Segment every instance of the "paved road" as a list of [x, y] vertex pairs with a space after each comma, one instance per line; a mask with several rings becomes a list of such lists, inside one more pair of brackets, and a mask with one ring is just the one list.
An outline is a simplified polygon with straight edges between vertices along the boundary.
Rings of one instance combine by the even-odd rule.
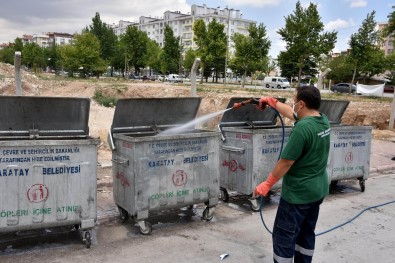
[[[85, 249], [75, 233], [43, 233], [40, 238], [29, 239], [16, 243], [2, 242], [0, 248], [0, 263], [29, 262], [55, 262], [59, 263], [82, 262], [220, 262], [219, 255], [226, 253], [230, 255], [222, 262], [272, 262], [271, 238], [262, 225], [259, 214], [251, 211], [247, 202], [238, 196], [234, 196], [229, 203], [222, 203], [216, 208], [213, 220], [209, 222], [200, 219], [204, 206], [197, 206], [191, 211], [186, 210], [169, 215], [156, 217], [151, 220], [153, 224], [153, 233], [149, 236], [140, 236], [138, 227], [129, 222], [121, 225], [116, 219], [100, 225], [96, 228], [94, 246], [90, 249]], [[395, 203], [367, 211], [351, 223], [337, 230], [317, 238], [317, 247], [313, 262], [394, 262], [395, 254]], [[335, 191], [327, 197], [322, 206], [317, 228], [319, 232], [346, 221], [367, 207], [394, 200], [395, 170], [375, 175], [366, 181], [366, 191], [361, 193], [357, 181], [353, 180], [340, 182]], [[274, 194], [270, 200], [266, 200], [263, 212], [269, 228], [272, 228], [274, 216], [277, 208], [278, 194]], [[107, 195], [111, 195], [111, 192], [103, 192], [100, 196]]]

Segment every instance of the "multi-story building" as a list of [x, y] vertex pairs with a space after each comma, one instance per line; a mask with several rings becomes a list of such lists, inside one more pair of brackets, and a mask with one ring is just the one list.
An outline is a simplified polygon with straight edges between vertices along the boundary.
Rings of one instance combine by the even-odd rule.
[[31, 35], [24, 34], [21, 39], [23, 44], [24, 45], [30, 43], [32, 43], [33, 39], [33, 36]]
[[44, 34], [39, 35], [35, 34], [33, 34], [32, 41], [32, 42], [37, 44], [38, 46], [43, 47], [44, 47], [44, 48], [49, 46], [49, 36]]
[[[385, 55], [387, 55], [391, 54], [394, 50], [394, 36], [392, 35], [385, 37], [380, 49], [384, 51]], [[381, 33], [387, 27], [389, 23], [387, 22], [383, 22], [385, 23], [378, 23], [378, 29]]]
[[0, 50], [4, 48], [7, 48], [13, 45], [10, 43], [1, 43], [0, 46]]
[[138, 26], [138, 24], [137, 22], [133, 22], [122, 20], [120, 20], [118, 24], [115, 24], [109, 25], [113, 30], [116, 35], [119, 36], [122, 34], [126, 33], [126, 30], [128, 26]]
[[49, 40], [49, 45], [55, 44], [59, 46], [61, 46], [71, 44], [73, 37], [73, 35], [66, 33], [49, 32], [44, 34], [49, 37], [48, 42]]
[[185, 50], [191, 48], [196, 49], [197, 47], [193, 39], [193, 25], [197, 20], [202, 19], [207, 24], [214, 20], [215, 18], [218, 23], [224, 24], [224, 31], [228, 37], [229, 45], [229, 51], [232, 52], [234, 51], [233, 43], [230, 37], [235, 33], [248, 34], [248, 28], [250, 24], [256, 24], [256, 21], [245, 19], [241, 15], [240, 10], [226, 8], [222, 9], [218, 8], [210, 8], [205, 5], [199, 6], [195, 4], [191, 6], [191, 12], [187, 14], [183, 14], [178, 11], [166, 11], [162, 18], [154, 17], [140, 16], [138, 24], [131, 23], [126, 25], [126, 23], [113, 26], [114, 31], [118, 36], [121, 32], [125, 32], [127, 26], [132, 25], [138, 26], [139, 30], [146, 32], [149, 38], [156, 41], [163, 48], [164, 30], [165, 25], [169, 25], [172, 29], [175, 36], [181, 38], [181, 43]]

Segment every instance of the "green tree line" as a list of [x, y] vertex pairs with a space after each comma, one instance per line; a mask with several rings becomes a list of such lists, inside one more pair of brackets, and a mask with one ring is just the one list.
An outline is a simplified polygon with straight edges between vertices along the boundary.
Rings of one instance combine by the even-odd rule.
[[165, 25], [163, 47], [148, 37], [146, 33], [133, 26], [128, 27], [125, 33], [118, 37], [108, 25], [102, 22], [98, 12], [92, 19], [92, 24], [83, 29], [80, 33], [74, 35], [72, 44], [63, 46], [51, 45], [46, 48], [41, 48], [35, 43], [24, 44], [18, 37], [9, 47], [0, 50], [0, 61], [13, 64], [15, 51], [22, 51], [22, 62], [24, 66], [35, 71], [39, 71], [47, 67], [57, 72], [66, 71], [71, 76], [78, 74], [82, 77], [91, 76], [99, 76], [106, 72], [112, 76], [114, 72], [121, 72], [124, 77], [129, 73], [139, 74], [142, 68], [148, 68], [157, 74], [180, 73], [188, 73], [196, 57], [200, 58], [201, 81], [211, 78], [216, 82], [226, 74], [225, 64], [228, 60], [227, 68], [231, 69], [234, 75], [241, 76], [243, 86], [247, 75], [252, 79], [267, 75], [274, 69], [281, 69], [281, 75], [289, 79], [296, 79], [300, 82], [304, 78], [312, 78], [327, 68], [331, 68], [328, 78], [338, 82], [354, 82], [358, 79], [363, 81], [370, 77], [386, 71], [393, 72], [395, 65], [395, 53], [385, 56], [380, 46], [385, 36], [392, 36], [395, 31], [395, 16], [393, 11], [389, 16], [389, 26], [383, 33], [376, 30], [375, 11], [369, 13], [356, 33], [350, 36], [348, 52], [336, 58], [332, 58], [331, 53], [337, 41], [337, 31], [326, 32], [317, 9], [317, 4], [311, 3], [305, 8], [297, 1], [293, 13], [285, 17], [285, 25], [277, 31], [286, 46], [285, 51], [281, 51], [277, 58], [268, 57], [271, 43], [263, 24], [249, 24], [247, 35], [236, 33], [231, 36], [226, 35], [225, 26], [214, 19], [207, 24], [201, 19], [196, 21], [193, 26], [193, 39], [198, 49], [184, 49], [180, 37], [176, 37], [170, 26]]

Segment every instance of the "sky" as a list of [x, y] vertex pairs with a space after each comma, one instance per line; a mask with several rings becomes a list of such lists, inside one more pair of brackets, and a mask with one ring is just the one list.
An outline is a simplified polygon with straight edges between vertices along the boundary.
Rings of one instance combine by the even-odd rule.
[[[245, 19], [253, 20], [264, 25], [267, 31], [267, 35], [271, 41], [271, 48], [268, 54], [276, 58], [280, 51], [285, 50], [285, 44], [276, 32], [285, 26], [285, 17], [295, 12], [296, 0], [179, 0], [83, 0], [19, 0], [7, 1], [3, 0], [0, 7], [0, 43], [14, 42], [15, 38], [20, 37], [24, 34], [32, 35], [47, 32], [80, 33], [82, 29], [91, 24], [96, 12], [99, 12], [102, 21], [108, 24], [116, 24], [121, 20], [137, 22], [140, 16], [163, 17], [164, 11], [180, 11], [185, 14], [189, 13], [192, 4], [201, 5], [205, 4], [209, 7], [218, 7], [239, 10]], [[338, 37], [334, 52], [342, 51], [347, 49], [350, 36], [357, 31], [368, 14], [375, 10], [375, 19], [377, 23], [389, 21], [387, 17], [393, 10], [391, 6], [395, 6], [395, 0], [317, 0], [313, 1], [299, 0], [303, 7], [307, 7], [311, 1], [317, 5], [321, 20], [325, 26], [325, 31], [338, 31]]]

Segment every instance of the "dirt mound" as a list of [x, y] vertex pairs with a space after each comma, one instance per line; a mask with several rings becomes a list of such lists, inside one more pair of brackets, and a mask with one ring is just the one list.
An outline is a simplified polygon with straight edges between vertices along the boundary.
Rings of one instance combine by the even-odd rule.
[[[72, 80], [56, 77], [52, 74], [42, 74], [38, 77], [26, 71], [22, 70], [21, 74], [23, 95], [28, 96], [49, 96], [72, 97], [83, 97], [92, 98], [96, 91], [100, 90], [104, 95], [119, 98], [142, 98], [165, 97], [186, 97], [191, 95], [191, 87], [183, 84], [174, 84], [155, 82], [145, 82], [125, 80], [104, 79]], [[391, 107], [390, 100], [379, 100], [351, 97], [351, 101], [342, 119], [343, 125], [370, 125], [374, 127], [373, 138], [395, 141], [395, 132], [388, 130]], [[273, 96], [286, 98], [288, 104], [293, 102], [293, 94], [288, 91], [269, 91], [249, 89], [237, 89], [225, 88], [221, 85], [205, 85], [198, 90], [198, 94], [202, 99], [198, 114], [200, 116], [224, 110], [232, 97], [250, 97]], [[101, 144], [99, 150], [99, 161], [108, 161], [112, 158], [107, 143], [107, 134], [110, 129], [115, 108], [107, 108], [99, 105], [92, 99], [91, 103], [89, 124], [91, 135], [101, 139]], [[13, 65], [0, 63], [0, 95], [15, 95], [15, 74]], [[222, 116], [218, 115], [207, 122], [200, 124], [200, 128], [215, 129]]]

